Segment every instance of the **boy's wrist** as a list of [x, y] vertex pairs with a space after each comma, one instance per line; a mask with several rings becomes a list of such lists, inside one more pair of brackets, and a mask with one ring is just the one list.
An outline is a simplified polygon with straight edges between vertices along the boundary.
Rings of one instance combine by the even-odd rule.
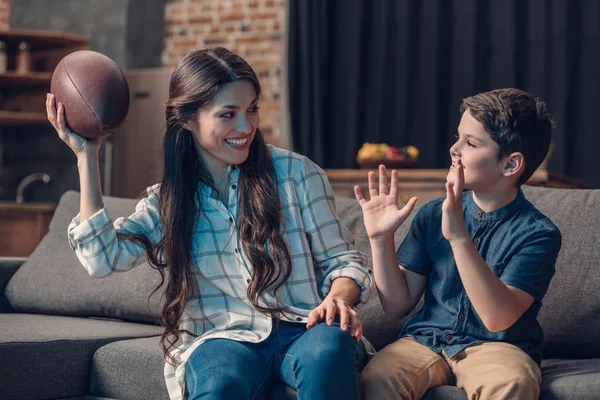
[[393, 234], [384, 234], [386, 235], [381, 235], [374, 237], [369, 237], [370, 244], [372, 249], [376, 248], [380, 249], [390, 245], [391, 244], [393, 248], [394, 239]]
[[465, 245], [472, 242], [468, 235], [458, 235], [448, 240], [452, 248], [453, 247], [463, 246]]

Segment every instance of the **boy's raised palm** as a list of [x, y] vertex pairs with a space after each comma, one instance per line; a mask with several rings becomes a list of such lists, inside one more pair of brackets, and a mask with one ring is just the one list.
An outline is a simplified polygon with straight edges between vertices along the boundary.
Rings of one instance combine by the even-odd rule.
[[462, 193], [464, 186], [464, 171], [462, 163], [459, 159], [456, 165], [451, 166], [447, 178], [446, 189], [447, 195], [442, 205], [442, 232], [444, 237], [450, 241], [468, 237], [469, 235], [464, 222], [462, 199]]
[[385, 166], [379, 165], [379, 190], [375, 181], [375, 173], [370, 171], [368, 175], [368, 181], [370, 200], [365, 200], [358, 185], [354, 187], [355, 196], [362, 208], [365, 227], [369, 238], [372, 239], [393, 235], [397, 228], [403, 223], [414, 208], [416, 201], [416, 197], [411, 198], [402, 209], [398, 209], [398, 175], [396, 170], [392, 170], [391, 182], [389, 192], [388, 191], [387, 175]]

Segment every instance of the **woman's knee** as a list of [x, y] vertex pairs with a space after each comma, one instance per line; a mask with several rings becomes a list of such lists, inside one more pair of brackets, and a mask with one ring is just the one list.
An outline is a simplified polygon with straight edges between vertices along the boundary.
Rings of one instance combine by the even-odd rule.
[[357, 343], [351, 335], [340, 329], [339, 325], [329, 326], [325, 324], [321, 324], [311, 329], [316, 330], [308, 345], [303, 348], [301, 352], [294, 355], [305, 363], [318, 363], [329, 362], [339, 360], [352, 359], [356, 359], [356, 349]]
[[[189, 394], [189, 400], [198, 399], [209, 399], [252, 398], [255, 387], [254, 376], [246, 371], [249, 364], [251, 371], [260, 372], [257, 363], [256, 357], [250, 357], [242, 344], [226, 340], [216, 339], [203, 344], [193, 352], [186, 366], [186, 384]], [[228, 354], [228, 357], [222, 357], [222, 354]]]
[[219, 374], [209, 373], [203, 376], [198, 377], [194, 382], [188, 382], [188, 391], [189, 393], [188, 400], [203, 399], [252, 399], [252, 394], [242, 377], [224, 373]]

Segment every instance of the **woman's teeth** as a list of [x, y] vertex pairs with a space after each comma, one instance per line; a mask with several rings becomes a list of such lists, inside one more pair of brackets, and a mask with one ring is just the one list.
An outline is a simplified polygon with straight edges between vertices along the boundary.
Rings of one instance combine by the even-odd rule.
[[231, 139], [227, 139], [225, 140], [229, 145], [239, 147], [243, 146], [247, 143], [248, 139], [246, 138], [244, 139], [237, 140]]

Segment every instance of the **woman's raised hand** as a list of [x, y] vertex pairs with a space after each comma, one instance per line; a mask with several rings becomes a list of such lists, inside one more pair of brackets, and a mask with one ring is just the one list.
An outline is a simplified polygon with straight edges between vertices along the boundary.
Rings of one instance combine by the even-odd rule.
[[87, 139], [78, 135], [67, 127], [65, 120], [64, 107], [60, 102], [57, 107], [55, 97], [52, 93], [47, 93], [46, 103], [47, 115], [48, 119], [59, 135], [60, 139], [64, 141], [78, 157], [88, 152], [97, 152], [101, 144], [101, 138], [93, 139]]

